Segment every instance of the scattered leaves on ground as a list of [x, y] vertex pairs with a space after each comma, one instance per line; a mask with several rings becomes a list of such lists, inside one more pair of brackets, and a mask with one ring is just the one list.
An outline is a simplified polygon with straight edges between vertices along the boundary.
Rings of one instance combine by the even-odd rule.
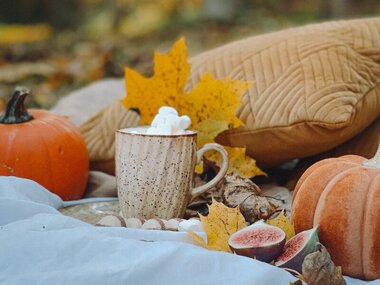
[[302, 274], [301, 279], [309, 285], [323, 285], [327, 284], [332, 285], [345, 285], [346, 283], [342, 275], [341, 267], [336, 267], [332, 261], [330, 255], [327, 250], [323, 245], [319, 243], [317, 251], [306, 256], [303, 262], [302, 267]]
[[295, 235], [295, 231], [294, 224], [285, 216], [284, 211], [283, 209], [281, 212], [276, 218], [272, 219], [266, 221], [267, 224], [281, 228], [286, 234], [286, 240], [288, 240], [294, 236]]
[[46, 40], [51, 36], [52, 30], [50, 26], [46, 24], [38, 24], [36, 25], [0, 25], [0, 44], [12, 44], [27, 43], [37, 41]]
[[206, 244], [203, 239], [193, 232], [189, 231], [188, 233], [202, 246], [210, 250], [215, 250], [219, 251], [232, 252], [228, 244], [228, 240], [231, 235], [241, 229], [247, 226], [243, 216], [240, 212], [238, 207], [234, 208], [230, 208], [221, 203], [214, 200], [209, 207], [209, 212], [207, 216], [200, 215], [201, 222], [206, 233], [207, 237], [208, 243]]

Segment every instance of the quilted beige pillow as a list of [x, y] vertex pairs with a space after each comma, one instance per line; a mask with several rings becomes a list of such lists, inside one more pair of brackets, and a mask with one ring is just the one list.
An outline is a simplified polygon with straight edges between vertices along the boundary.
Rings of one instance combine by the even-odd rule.
[[192, 60], [192, 76], [189, 86], [193, 86], [205, 71], [210, 71], [218, 78], [230, 77], [242, 80], [252, 80], [256, 82], [245, 95], [238, 115], [245, 123], [245, 127], [224, 133], [217, 138], [219, 142], [233, 146], [246, 146], [249, 155], [255, 158], [261, 165], [270, 166], [296, 158], [309, 156], [329, 150], [347, 141], [362, 131], [380, 116], [380, 18], [332, 22], [307, 26], [244, 39], [201, 54]]

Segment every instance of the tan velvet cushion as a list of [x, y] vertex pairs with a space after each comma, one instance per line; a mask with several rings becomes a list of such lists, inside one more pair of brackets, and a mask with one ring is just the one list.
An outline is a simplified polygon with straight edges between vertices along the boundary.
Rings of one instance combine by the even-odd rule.
[[238, 115], [245, 123], [245, 127], [224, 133], [218, 137], [218, 141], [233, 146], [246, 146], [249, 154], [263, 165], [270, 166], [296, 158], [309, 156], [329, 150], [347, 141], [362, 131], [380, 116], [380, 18], [373, 18], [311, 25], [244, 39], [204, 53], [192, 59], [192, 75], [189, 87], [194, 86], [205, 71], [210, 71], [218, 78], [230, 77], [242, 80], [255, 80], [255, 83], [244, 96]]
[[344, 155], [351, 154], [360, 155], [365, 157], [369, 159], [370, 158], [374, 157], [379, 145], [380, 141], [380, 117], [362, 132], [350, 140], [343, 144], [325, 153], [321, 154], [324, 158], [331, 157], [338, 157]]
[[380, 117], [377, 120], [356, 136], [345, 143], [337, 147], [326, 152], [322, 153], [300, 160], [295, 169], [293, 169], [292, 173], [288, 179], [286, 186], [288, 189], [293, 190], [302, 174], [313, 164], [320, 160], [332, 157], [337, 157], [350, 154], [359, 155], [368, 158], [373, 158], [378, 148], [380, 141]]

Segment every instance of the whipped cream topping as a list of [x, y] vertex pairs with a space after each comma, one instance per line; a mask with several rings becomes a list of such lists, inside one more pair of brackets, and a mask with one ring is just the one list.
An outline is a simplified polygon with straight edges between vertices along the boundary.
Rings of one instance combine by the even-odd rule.
[[153, 120], [150, 127], [147, 130], [146, 134], [155, 135], [176, 135], [185, 134], [185, 130], [191, 125], [191, 121], [189, 117], [185, 115], [179, 117], [177, 110], [171, 107], [164, 106], [160, 108], [158, 113]]

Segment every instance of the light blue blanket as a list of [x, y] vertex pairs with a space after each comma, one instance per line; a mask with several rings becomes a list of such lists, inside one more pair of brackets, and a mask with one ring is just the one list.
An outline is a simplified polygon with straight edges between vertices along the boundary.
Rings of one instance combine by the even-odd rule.
[[[0, 177], [0, 284], [12, 285], [39, 284], [92, 284], [137, 284], [187, 284], [191, 285], [210, 284], [248, 284], [252, 285], [279, 284], [287, 285], [296, 278], [283, 270], [267, 264], [247, 258], [226, 253], [209, 251], [193, 245], [179, 242], [147, 242], [126, 238], [116, 232], [111, 228], [98, 228], [75, 219], [62, 215], [57, 209], [63, 206], [62, 200], [33, 181], [11, 177]], [[349, 285], [367, 284], [367, 282], [346, 278]], [[368, 283], [372, 285], [380, 284], [379, 280]]]

